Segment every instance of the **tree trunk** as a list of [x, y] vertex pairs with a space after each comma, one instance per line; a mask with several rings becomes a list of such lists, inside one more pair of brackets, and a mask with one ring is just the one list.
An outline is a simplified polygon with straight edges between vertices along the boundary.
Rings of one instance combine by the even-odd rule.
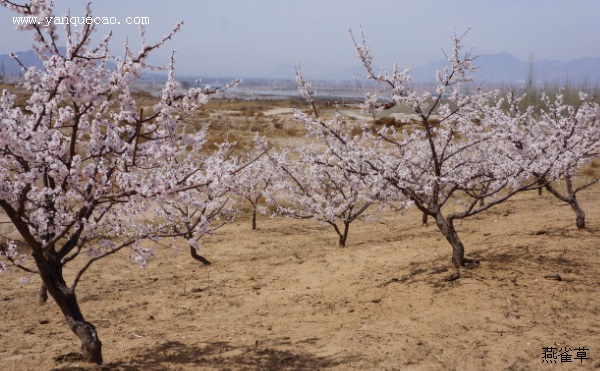
[[47, 303], [48, 295], [47, 289], [45, 283], [42, 283], [40, 289], [38, 297], [39, 305]]
[[211, 262], [199, 254], [197, 253], [196, 249], [192, 246], [190, 246], [190, 252], [192, 257], [197, 260], [201, 262], [205, 265], [211, 265]]
[[585, 229], [585, 212], [580, 206], [575, 195], [573, 195], [570, 200], [569, 204], [575, 213], [576, 215], [576, 225], [578, 229]]
[[85, 320], [79, 307], [75, 293], [70, 290], [64, 283], [62, 277], [54, 279], [54, 282], [47, 282], [48, 291], [55, 300], [61, 310], [70, 329], [74, 333], [79, 337], [81, 344], [81, 350], [85, 361], [100, 364], [103, 362], [101, 349], [102, 344], [98, 337], [95, 327], [90, 323]]
[[453, 266], [458, 267], [463, 267], [465, 262], [464, 251], [464, 246], [461, 241], [455, 229], [454, 229], [452, 221], [447, 221], [439, 211], [436, 215], [436, 224], [441, 232], [446, 238], [452, 247], [452, 262]]
[[256, 230], [256, 223], [257, 213], [256, 206], [257, 205], [253, 204], [252, 219], [252, 230]]
[[79, 337], [81, 344], [81, 350], [85, 361], [98, 364], [102, 364], [102, 344], [98, 337], [95, 327], [90, 323], [85, 320], [78, 304], [75, 292], [67, 286], [62, 273], [62, 265], [60, 260], [52, 253], [46, 253], [37, 249], [33, 249], [33, 256], [35, 260], [43, 282], [48, 292], [52, 297], [60, 308], [71, 331]]
[[103, 360], [102, 355], [102, 344], [99, 339], [94, 325], [84, 320], [84, 319], [79, 308], [75, 294], [68, 294], [70, 295], [65, 295], [64, 302], [60, 307], [64, 314], [66, 311], [65, 317], [70, 328], [79, 338], [81, 342], [81, 350], [85, 361], [98, 364], [102, 364]]
[[422, 224], [425, 225], [428, 223], [428, 214], [424, 212], [422, 214]]
[[576, 197], [576, 192], [573, 188], [571, 177], [566, 177], [566, 185], [567, 191], [569, 195], [569, 201], [568, 199], [569, 204], [575, 213], [576, 215], [576, 225], [578, 229], [585, 229], [585, 213], [580, 206]]
[[349, 231], [349, 227], [350, 223], [348, 222], [344, 222], [344, 230], [343, 234], [338, 232], [339, 240], [338, 246], [341, 248], [345, 248], [346, 246], [346, 242], [348, 235]]

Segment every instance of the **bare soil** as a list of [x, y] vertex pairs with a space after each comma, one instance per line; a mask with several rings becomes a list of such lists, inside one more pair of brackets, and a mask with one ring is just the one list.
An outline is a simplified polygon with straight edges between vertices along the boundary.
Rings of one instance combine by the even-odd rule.
[[[347, 249], [337, 248], [337, 238], [331, 227], [311, 221], [259, 218], [257, 231], [252, 231], [247, 218], [220, 229], [217, 234], [203, 241], [201, 253], [214, 263], [206, 267], [191, 259], [185, 244], [157, 249], [157, 257], [144, 270], [128, 259], [127, 252], [98, 261], [86, 274], [77, 291], [85, 318], [96, 326], [103, 345], [105, 365], [95, 366], [79, 360], [79, 340], [69, 331], [56, 305], [51, 300], [43, 306], [37, 302], [40, 279], [34, 276], [28, 284], [19, 282], [25, 273], [12, 268], [0, 278], [0, 370], [318, 370], [384, 369], [389, 370], [495, 370], [600, 369], [600, 186], [584, 192], [580, 198], [587, 215], [588, 230], [577, 231], [573, 211], [548, 194], [524, 193], [482, 215], [456, 223], [469, 257], [480, 261], [480, 265], [461, 270], [459, 279], [449, 267], [451, 248], [434, 225], [422, 226], [420, 214], [413, 209], [405, 215], [386, 214], [378, 222], [352, 224]], [[543, 363], [543, 347], [569, 350], [572, 363]], [[267, 127], [274, 138], [291, 141], [291, 124], [282, 117], [280, 128]], [[272, 121], [254, 113], [255, 121], [271, 126]], [[587, 359], [578, 360], [576, 348], [585, 347]], [[68, 279], [77, 267], [66, 266]], [[264, 102], [264, 111], [279, 108]], [[270, 120], [279, 112], [271, 111]]]

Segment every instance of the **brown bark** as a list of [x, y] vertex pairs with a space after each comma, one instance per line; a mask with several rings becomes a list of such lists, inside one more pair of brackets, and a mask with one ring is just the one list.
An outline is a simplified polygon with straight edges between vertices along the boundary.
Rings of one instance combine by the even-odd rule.
[[571, 177], [567, 177], [566, 182], [567, 191], [569, 196], [569, 204], [575, 213], [576, 215], [576, 225], [578, 229], [585, 229], [585, 213], [580, 206], [576, 197], [576, 192], [573, 188]]
[[82, 314], [77, 301], [76, 295], [65, 287], [61, 287], [59, 282], [57, 286], [50, 289], [53, 285], [49, 285], [49, 292], [53, 297], [61, 310], [71, 331], [79, 337], [81, 344], [81, 350], [85, 361], [98, 364], [102, 364], [102, 344], [98, 337], [95, 327], [90, 323], [85, 320]]
[[344, 236], [343, 235], [339, 235], [339, 240], [338, 247], [343, 248], [345, 248], [346, 241]]
[[346, 246], [346, 242], [348, 235], [349, 231], [349, 227], [350, 223], [348, 222], [344, 222], [344, 231], [343, 233], [339, 233], [338, 231], [339, 241], [338, 246], [341, 248], [345, 248]]
[[543, 187], [544, 187], [546, 182], [544, 178], [540, 178], [538, 181], [538, 196], [542, 196], [543, 194]]
[[44, 278], [44, 281], [50, 294], [54, 299], [60, 308], [71, 331], [79, 337], [81, 344], [81, 349], [83, 356], [86, 361], [98, 364], [102, 364], [102, 351], [101, 353], [102, 344], [93, 325], [85, 320], [78, 304], [77, 298], [74, 292], [67, 287], [61, 274], [59, 275], [51, 274]]
[[576, 215], [576, 225], [578, 229], [585, 229], [585, 212], [580, 206], [575, 195], [573, 195], [570, 200], [569, 204], [575, 213]]
[[452, 265], [456, 267], [463, 267], [465, 263], [464, 250], [464, 246], [461, 241], [455, 229], [454, 228], [452, 220], [446, 220], [439, 211], [436, 215], [436, 224], [441, 232], [446, 238], [452, 247]]
[[576, 197], [577, 191], [573, 187], [572, 180], [569, 176], [565, 179], [567, 191], [567, 195], [563, 195], [550, 184], [548, 183], [544, 186], [548, 191], [560, 200], [564, 202], [569, 204], [576, 215], [576, 225], [578, 229], [585, 229], [585, 212], [581, 207]]
[[55, 301], [59, 307], [71, 331], [79, 337], [84, 360], [98, 364], [102, 364], [102, 344], [93, 325], [85, 320], [78, 304], [74, 290], [68, 287], [63, 277], [61, 260], [53, 246], [47, 246], [43, 247], [34, 237], [30, 232], [26, 223], [22, 220], [17, 218], [18, 212], [3, 200], [0, 200], [0, 206], [4, 209], [23, 238], [32, 250], [32, 254], [42, 281], [50, 295]]
[[192, 246], [190, 246], [190, 252], [192, 257], [197, 260], [201, 262], [205, 265], [211, 265], [211, 262], [199, 254], [197, 253], [196, 249]]
[[38, 300], [40, 304], [44, 304], [46, 303], [48, 298], [48, 294], [47, 289], [45, 283], [42, 283], [40, 289], [38, 297]]
[[74, 291], [66, 285], [62, 272], [62, 263], [50, 247], [47, 251], [43, 251], [37, 246], [33, 248], [33, 255], [44, 285], [61, 310], [70, 329], [74, 333], [79, 337], [81, 344], [81, 350], [85, 361], [98, 364], [102, 364], [102, 344], [93, 325], [85, 320], [80, 308]]

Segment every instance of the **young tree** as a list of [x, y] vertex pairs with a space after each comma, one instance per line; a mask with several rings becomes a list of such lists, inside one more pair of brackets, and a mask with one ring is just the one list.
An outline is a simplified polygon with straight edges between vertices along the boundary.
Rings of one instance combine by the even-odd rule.
[[[212, 235], [215, 231], [233, 220], [238, 212], [237, 204], [232, 198], [232, 185], [237, 181], [235, 174], [239, 172], [238, 161], [231, 155], [237, 144], [226, 141], [217, 144], [217, 150], [205, 157], [203, 163], [198, 164], [203, 171], [197, 172], [194, 176], [199, 187], [193, 187], [183, 192], [172, 194], [162, 202], [157, 203], [159, 207], [153, 209], [153, 219], [157, 227], [157, 236], [162, 240], [171, 238], [175, 240], [182, 236], [189, 244], [191, 257], [206, 265], [211, 265], [210, 261], [199, 253], [200, 241], [204, 236]], [[186, 155], [198, 158], [198, 152], [192, 150]], [[197, 150], [202, 151], [201, 145]]]
[[[219, 183], [233, 176], [230, 165], [202, 153], [206, 131], [196, 133], [185, 130], [184, 121], [205, 103], [210, 92], [197, 89], [181, 92], [174, 76], [174, 57], [171, 61], [168, 80], [159, 101], [151, 108], [138, 107], [129, 87], [147, 65], [148, 55], [170, 39], [180, 26], [156, 44], [148, 45], [142, 28], [142, 49], [136, 54], [126, 44], [124, 57], [108, 56], [109, 34], [98, 46], [90, 47], [90, 38], [95, 25], [84, 24], [77, 30], [65, 25], [66, 54], [61, 54], [58, 47], [59, 35], [54, 25], [48, 27], [34, 24], [18, 27], [33, 31], [33, 49], [44, 64], [43, 69], [21, 67], [26, 71], [23, 85], [30, 93], [25, 110], [14, 106], [15, 96], [3, 90], [0, 100], [0, 207], [6, 214], [33, 256], [34, 266], [27, 266], [10, 240], [0, 253], [6, 260], [0, 268], [7, 269], [6, 262], [31, 273], [39, 274], [50, 295], [58, 305], [69, 327], [80, 338], [84, 358], [89, 362], [102, 363], [101, 341], [93, 324], [86, 320], [79, 306], [76, 294], [77, 285], [94, 262], [130, 247], [132, 258], [143, 266], [155, 254], [143, 240], [156, 240], [167, 231], [178, 231], [164, 224], [146, 221], [146, 215], [159, 206], [185, 202], [201, 208], [202, 202], [191, 203], [196, 194], [208, 195], [204, 200], [218, 198]], [[39, 17], [52, 16], [52, 3], [36, 0], [21, 5], [7, 0], [1, 0], [2, 5], [20, 14]], [[185, 236], [201, 234], [216, 214], [212, 211], [180, 233]], [[63, 273], [63, 266], [76, 259], [85, 261], [69, 284]], [[116, 69], [106, 69], [109, 60], [116, 64]], [[210, 196], [215, 189], [218, 196]]]
[[[471, 261], [465, 258], [464, 247], [454, 226], [454, 221], [478, 214], [508, 199], [518, 192], [537, 186], [538, 179], [531, 175], [535, 172], [546, 175], [548, 163], [542, 149], [535, 144], [535, 128], [519, 125], [518, 120], [502, 113], [501, 104], [490, 105], [496, 98], [495, 92], [477, 91], [469, 96], [462, 93], [461, 84], [472, 81], [474, 57], [468, 52], [462, 53], [462, 42], [464, 35], [452, 37], [453, 49], [447, 57], [450, 66], [437, 73], [437, 86], [435, 92], [418, 93], [411, 84], [410, 69], [401, 71], [396, 64], [391, 74], [384, 71], [376, 73], [372, 65], [372, 57], [364, 36], [360, 44], [353, 38], [357, 53], [367, 72], [367, 78], [376, 81], [381, 89], [376, 93], [367, 93], [362, 108], [370, 113], [377, 109], [379, 98], [385, 94], [392, 103], [411, 108], [418, 120], [414, 127], [397, 131], [392, 127], [383, 127], [374, 133], [364, 128], [359, 146], [347, 146], [342, 138], [337, 140], [340, 144], [334, 155], [339, 158], [338, 165], [347, 174], [370, 175], [374, 172], [387, 181], [398, 193], [398, 198], [404, 197], [412, 202], [423, 213], [434, 218], [436, 225], [452, 247], [452, 264], [458, 268]], [[311, 125], [321, 125], [337, 139], [339, 130], [327, 122], [319, 121], [315, 123], [309, 116], [303, 114], [302, 121]], [[525, 146], [514, 145], [516, 141], [524, 142]]]
[[[563, 202], [568, 203], [576, 214], [576, 225], [579, 230], [585, 228], [585, 212], [581, 207], [577, 198], [578, 193], [600, 182], [600, 173], [591, 168], [586, 169], [584, 167], [594, 165], [593, 160], [600, 158], [600, 105], [591, 97], [582, 91], [579, 95], [580, 101], [577, 106], [568, 105], [564, 101], [564, 90], [561, 90], [553, 100], [546, 94], [542, 94], [542, 106], [539, 111], [539, 119], [547, 134], [544, 139], [550, 142], [548, 146], [560, 160], [556, 162], [553, 170], [555, 174], [553, 178], [559, 180], [556, 182], [544, 181], [545, 187], [550, 193]], [[561, 190], [560, 185], [564, 179], [565, 189]]]
[[[272, 147], [268, 144], [264, 138], [256, 135], [254, 139], [253, 146], [242, 149], [243, 154], [240, 159], [240, 171], [235, 178], [231, 191], [240, 197], [249, 202], [252, 208], [251, 215], [251, 226], [252, 230], [256, 230], [257, 226], [257, 217], [258, 213], [266, 213], [266, 209], [260, 205], [265, 198], [277, 177], [268, 154]], [[249, 164], [247, 167], [242, 164]]]
[[368, 169], [363, 168], [361, 174], [345, 172], [338, 163], [344, 159], [338, 154], [348, 147], [361, 148], [361, 137], [353, 135], [353, 129], [361, 129], [346, 123], [338, 113], [328, 120], [321, 119], [314, 103], [314, 94], [310, 84], [304, 79], [299, 66], [297, 69], [297, 79], [299, 91], [312, 107], [315, 120], [299, 111], [294, 114], [295, 119], [304, 123], [308, 131], [309, 142], [295, 148], [282, 151], [272, 158], [280, 172], [280, 178], [273, 187], [278, 212], [289, 217], [304, 219], [313, 219], [331, 225], [338, 236], [338, 247], [345, 247], [351, 223], [358, 219], [368, 219], [373, 216], [370, 212], [378, 196], [385, 191], [386, 183], [375, 173], [368, 177]]
[[338, 247], [346, 247], [350, 224], [357, 219], [368, 219], [372, 215], [368, 211], [375, 203], [377, 193], [381, 191], [376, 185], [368, 183], [367, 178], [359, 175], [346, 173], [338, 167], [331, 165], [332, 159], [327, 157], [326, 150], [313, 145], [307, 145], [300, 149], [291, 152], [281, 151], [271, 157], [280, 172], [279, 179], [274, 183], [272, 189], [269, 193], [268, 200], [276, 205], [278, 214], [297, 219], [312, 219], [332, 226], [338, 237]]

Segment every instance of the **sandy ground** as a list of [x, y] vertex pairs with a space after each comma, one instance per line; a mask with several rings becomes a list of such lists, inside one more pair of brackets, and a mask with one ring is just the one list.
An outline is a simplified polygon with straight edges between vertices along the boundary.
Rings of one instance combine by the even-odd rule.
[[[589, 231], [576, 231], [570, 210], [547, 195], [525, 194], [483, 215], [457, 225], [470, 256], [482, 260], [478, 268], [463, 270], [460, 280], [447, 282], [450, 249], [434, 226], [421, 226], [419, 215], [411, 212], [402, 217], [391, 215], [376, 223], [353, 225], [348, 248], [338, 249], [332, 229], [309, 221], [259, 219], [259, 230], [251, 231], [248, 221], [231, 224], [206, 241], [202, 252], [215, 263], [204, 268], [185, 254], [166, 247], [146, 269], [140, 269], [123, 254], [101, 261], [88, 274], [79, 288], [80, 302], [88, 320], [96, 325], [104, 345], [105, 369], [130, 370], [263, 369], [380, 369], [451, 370], [592, 369], [600, 367], [600, 227], [599, 188], [594, 188], [582, 197], [588, 211]], [[11, 270], [0, 280], [0, 357], [4, 370], [96, 369], [76, 359], [80, 343], [66, 327], [55, 304], [37, 305], [38, 279], [24, 286], [19, 280], [24, 274]], [[544, 365], [541, 354], [544, 347], [571, 348], [586, 347], [588, 360]], [[544, 278], [557, 273], [562, 281]]]
[[[253, 232], [247, 219], [221, 228], [215, 236], [205, 240], [201, 252], [214, 263], [206, 268], [190, 258], [184, 245], [181, 253], [168, 246], [157, 250], [157, 258], [144, 270], [129, 260], [127, 251], [99, 262], [90, 269], [78, 287], [78, 297], [86, 319], [96, 325], [103, 346], [105, 365], [99, 367], [82, 362], [78, 357], [79, 341], [68, 329], [54, 302], [39, 306], [36, 297], [40, 281], [34, 276], [29, 284], [19, 282], [24, 273], [11, 269], [0, 278], [0, 370], [324, 370], [499, 370], [600, 369], [600, 187], [594, 187], [580, 197], [587, 214], [588, 230], [577, 231], [571, 210], [548, 194], [524, 193], [486, 213], [456, 224], [470, 257], [481, 260], [479, 267], [461, 270], [461, 279], [449, 281], [450, 248], [434, 225], [422, 226], [420, 216], [414, 209], [403, 216], [388, 214], [377, 222], [352, 224], [347, 249], [337, 249], [335, 232], [328, 226], [309, 221], [259, 218], [259, 229]], [[571, 363], [547, 364], [542, 359], [543, 349], [553, 347], [571, 354]], [[584, 347], [588, 359], [578, 361], [576, 348]], [[76, 266], [67, 266], [67, 276], [70, 280]]]

